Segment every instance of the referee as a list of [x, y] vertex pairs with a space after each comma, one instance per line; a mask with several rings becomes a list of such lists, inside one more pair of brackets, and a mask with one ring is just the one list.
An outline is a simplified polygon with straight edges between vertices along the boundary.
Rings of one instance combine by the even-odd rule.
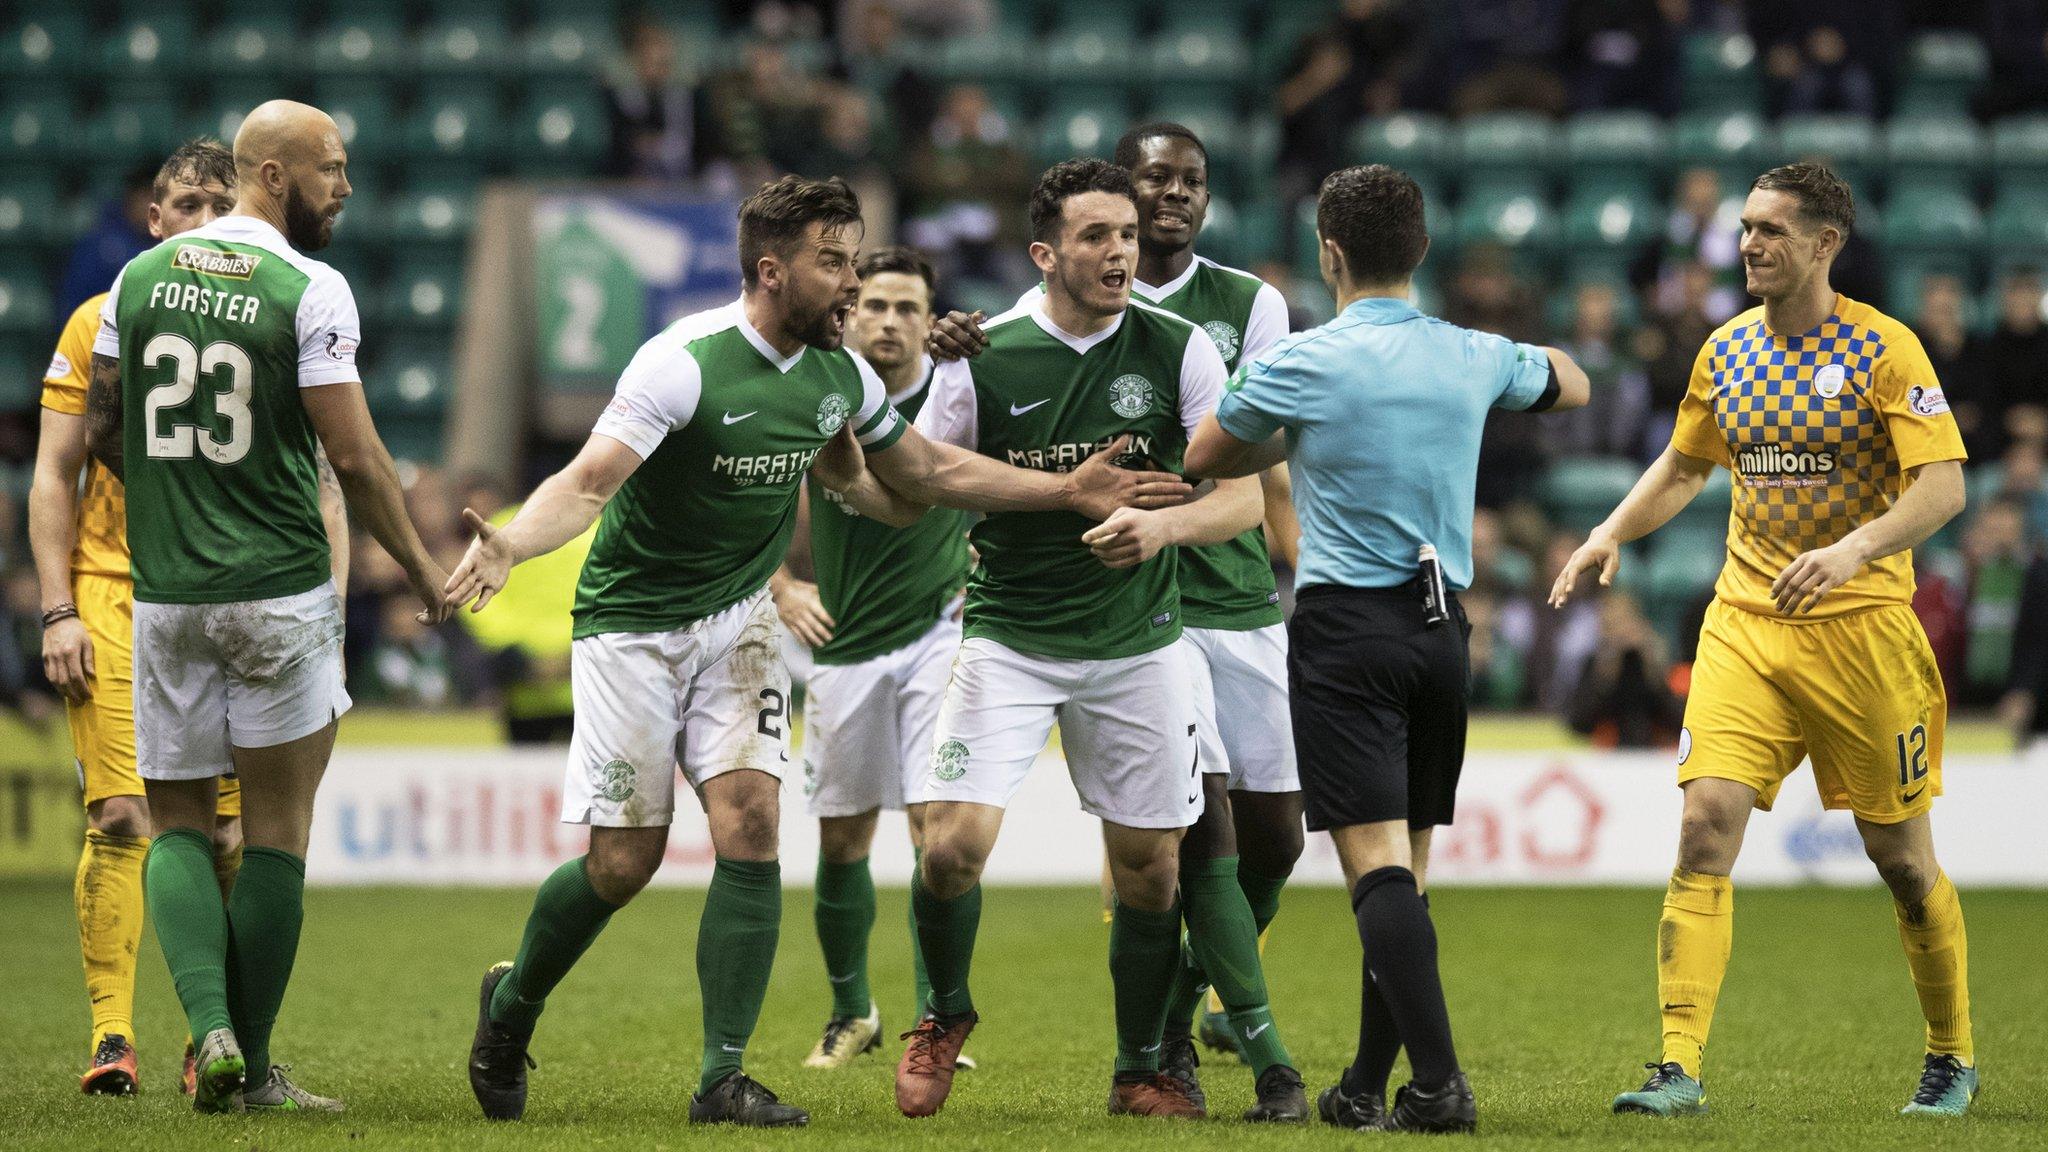
[[[1423, 315], [1409, 302], [1411, 277], [1429, 247], [1421, 190], [1405, 173], [1376, 164], [1337, 171], [1320, 188], [1317, 210], [1319, 268], [1341, 311], [1331, 323], [1284, 339], [1235, 374], [1217, 411], [1201, 424], [1185, 456], [1189, 476], [1249, 477], [1286, 459], [1292, 470], [1301, 537], [1295, 612], [1289, 626], [1289, 687], [1308, 829], [1330, 831], [1348, 881], [1365, 958], [1359, 1051], [1341, 1083], [1322, 1093], [1318, 1106], [1326, 1122], [1360, 1128], [1467, 1132], [1476, 1124], [1473, 1095], [1457, 1062], [1438, 973], [1436, 937], [1422, 891], [1432, 827], [1451, 822], [1466, 740], [1469, 626], [1454, 594], [1471, 582], [1470, 531], [1482, 425], [1490, 409], [1559, 410], [1584, 406], [1590, 390], [1586, 374], [1564, 353], [1457, 327]], [[1415, 1076], [1387, 1110], [1384, 1087], [1396, 1055], [1405, 1044]]]

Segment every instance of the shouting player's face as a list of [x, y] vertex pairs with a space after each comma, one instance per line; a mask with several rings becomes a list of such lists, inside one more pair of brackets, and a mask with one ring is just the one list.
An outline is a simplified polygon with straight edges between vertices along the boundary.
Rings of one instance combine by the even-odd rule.
[[337, 132], [329, 131], [323, 134], [307, 155], [287, 169], [288, 185], [285, 196], [286, 237], [293, 247], [304, 252], [320, 251], [330, 242], [334, 223], [352, 189], [346, 174], [347, 158]]
[[216, 182], [193, 183], [183, 177], [170, 180], [165, 197], [151, 203], [149, 210], [149, 230], [153, 238], [160, 240], [177, 236], [203, 226], [233, 210], [236, 201], [233, 189]]
[[1154, 136], [1140, 142], [1139, 159], [1132, 172], [1137, 203], [1140, 247], [1149, 253], [1175, 253], [1190, 247], [1203, 227], [1210, 200], [1206, 158], [1193, 142], [1177, 136]]
[[898, 272], [877, 272], [862, 281], [849, 341], [879, 371], [890, 371], [920, 358], [932, 323], [930, 294], [924, 279], [917, 274]]
[[1741, 251], [1745, 272], [1745, 287], [1749, 294], [1765, 300], [1784, 299], [1798, 294], [1817, 275], [1825, 276], [1828, 263], [1840, 246], [1841, 235], [1834, 227], [1817, 224], [1800, 211], [1799, 201], [1791, 194], [1777, 189], [1759, 189], [1749, 192], [1741, 217]]
[[807, 345], [829, 351], [839, 349], [845, 341], [848, 320], [856, 303], [861, 285], [856, 270], [857, 249], [863, 230], [858, 224], [830, 228], [814, 223], [807, 227], [805, 237], [783, 267], [778, 290], [788, 333]]
[[1059, 233], [1054, 243], [1033, 242], [1031, 257], [1044, 276], [1049, 291], [1066, 297], [1085, 315], [1103, 319], [1120, 313], [1128, 307], [1137, 254], [1139, 228], [1137, 207], [1130, 198], [1092, 190], [1069, 197], [1062, 203]]

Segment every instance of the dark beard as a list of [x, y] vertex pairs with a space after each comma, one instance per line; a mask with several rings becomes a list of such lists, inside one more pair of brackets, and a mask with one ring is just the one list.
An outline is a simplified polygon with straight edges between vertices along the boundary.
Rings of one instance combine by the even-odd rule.
[[285, 236], [293, 248], [302, 252], [314, 252], [325, 248], [331, 240], [333, 224], [332, 217], [324, 217], [314, 212], [308, 207], [297, 185], [292, 185], [288, 190], [284, 206], [286, 227]]
[[829, 303], [806, 321], [795, 333], [803, 344], [825, 351], [837, 351], [844, 343], [844, 330], [834, 331], [831, 319], [838, 307], [837, 300]]

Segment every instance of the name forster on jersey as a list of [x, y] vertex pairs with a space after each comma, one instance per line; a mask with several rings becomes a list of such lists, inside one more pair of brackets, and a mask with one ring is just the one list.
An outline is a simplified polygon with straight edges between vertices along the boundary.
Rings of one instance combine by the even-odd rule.
[[253, 324], [259, 311], [261, 302], [258, 296], [210, 288], [196, 284], [183, 284], [172, 281], [159, 281], [151, 285], [147, 306], [188, 312], [200, 316]]

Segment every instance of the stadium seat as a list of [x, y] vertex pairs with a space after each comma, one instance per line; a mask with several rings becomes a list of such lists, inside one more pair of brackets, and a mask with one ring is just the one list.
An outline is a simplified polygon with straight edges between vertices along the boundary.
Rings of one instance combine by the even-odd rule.
[[1234, 24], [1212, 19], [1199, 22], [1185, 18], [1173, 22], [1151, 42], [1148, 52], [1152, 79], [1155, 85], [1164, 86], [1185, 83], [1216, 85], [1235, 83], [1246, 76], [1250, 68], [1250, 56], [1241, 29]]
[[1576, 181], [1595, 175], [1621, 174], [1634, 178], [1662, 171], [1668, 146], [1667, 132], [1658, 117], [1642, 112], [1584, 113], [1571, 119], [1565, 129], [1564, 150], [1568, 170]]
[[59, 211], [58, 199], [50, 181], [11, 176], [5, 184], [0, 184], [0, 249], [16, 251], [60, 243], [65, 237], [64, 223]]
[[1457, 128], [1457, 153], [1467, 180], [1506, 169], [1520, 175], [1548, 171], [1557, 163], [1560, 153], [1558, 130], [1552, 122], [1540, 116], [1522, 113], [1496, 113], [1468, 117]]
[[2009, 178], [2020, 177], [2037, 180], [2048, 176], [2048, 115], [2031, 115], [2004, 119], [1994, 124], [1991, 134], [1991, 168], [2002, 186]]
[[1981, 39], [1968, 33], [1926, 33], [1916, 37], [1906, 55], [1903, 81], [1895, 104], [1894, 115], [1968, 115], [1971, 98], [1990, 76], [1989, 58]]
[[1041, 57], [1033, 40], [1008, 33], [999, 28], [980, 36], [958, 36], [947, 39], [940, 45], [932, 62], [939, 78], [955, 82], [995, 81], [1029, 79], [1041, 82], [1045, 79], [1040, 70]]
[[394, 76], [404, 74], [412, 65], [413, 53], [399, 22], [373, 13], [363, 14], [346, 6], [336, 10], [332, 18], [308, 38], [309, 63], [316, 76]]
[[1119, 136], [1130, 120], [1128, 107], [1114, 91], [1097, 89], [1062, 96], [1048, 109], [1040, 128], [1037, 155], [1042, 167], [1076, 156], [1109, 157]]
[[1957, 181], [1938, 177], [1923, 177], [1896, 185], [1886, 203], [1883, 219], [1883, 234], [1886, 254], [1903, 256], [1974, 253], [1982, 243], [1985, 231], [1983, 216], [1966, 186]]
[[448, 349], [444, 343], [414, 339], [401, 339], [376, 357], [365, 385], [371, 411], [381, 424], [387, 420], [440, 419], [444, 414], [452, 385]]
[[89, 71], [88, 25], [83, 11], [35, 13], [9, 25], [0, 34], [0, 78], [29, 90], [35, 90], [46, 84]]
[[1328, 5], [1305, 6], [1297, 5], [1277, 11], [1262, 11], [1254, 26], [1255, 41], [1252, 58], [1252, 75], [1269, 79], [1273, 86], [1287, 79], [1287, 70], [1307, 37], [1332, 19]]
[[1605, 249], [1632, 255], [1658, 233], [1665, 217], [1647, 181], [1613, 176], [1577, 182], [1566, 203], [1563, 225], [1565, 242], [1575, 257]]
[[432, 181], [412, 186], [390, 199], [383, 221], [385, 232], [393, 246], [410, 249], [418, 246], [454, 244], [465, 238], [473, 227], [476, 185], [466, 182]]
[[2001, 266], [2021, 262], [2048, 262], [2048, 188], [2036, 182], [2016, 182], [2001, 188], [1993, 204], [1988, 229], [1988, 239], [1995, 263]]
[[1091, 83], [1133, 78], [1131, 62], [1136, 34], [1134, 24], [1126, 24], [1105, 11], [1102, 18], [1054, 32], [1044, 42], [1043, 77], [1050, 81], [1064, 82], [1070, 79]]
[[116, 82], [144, 80], [160, 86], [166, 79], [180, 78], [193, 72], [195, 35], [193, 22], [187, 13], [171, 8], [152, 14], [135, 16], [118, 24], [101, 42], [101, 67], [106, 78]]
[[159, 159], [179, 143], [179, 125], [174, 108], [166, 102], [123, 101], [111, 104], [89, 120], [70, 142], [77, 157], [104, 171], [117, 171], [137, 163]]
[[420, 259], [399, 264], [384, 287], [383, 317], [387, 324], [410, 331], [451, 331], [459, 316], [462, 297], [462, 269], [458, 261]]
[[223, 77], [257, 77], [273, 79], [287, 74], [297, 67], [299, 60], [298, 39], [291, 20], [281, 17], [222, 23], [207, 33], [202, 54], [210, 76], [218, 83]]
[[586, 89], [579, 91], [531, 90], [515, 117], [514, 158], [519, 169], [538, 172], [546, 170], [556, 175], [578, 175], [590, 172], [604, 155], [609, 143], [609, 116], [600, 96]]
[[1987, 153], [1985, 134], [1979, 126], [1968, 117], [1917, 115], [1894, 118], [1886, 124], [1883, 135], [1883, 146], [1889, 169], [1895, 180], [1902, 174], [1939, 174], [1957, 177], [1973, 183], [1982, 169]]
[[1703, 33], [1686, 37], [1682, 47], [1682, 103], [1687, 112], [1720, 115], [1731, 113], [1756, 113], [1762, 110], [1762, 93], [1757, 67], [1756, 43], [1746, 34]]
[[42, 339], [54, 345], [56, 332], [48, 287], [37, 277], [17, 269], [0, 269], [0, 333]]
[[394, 115], [392, 98], [384, 90], [368, 90], [352, 87], [316, 90], [314, 102], [334, 119], [352, 163], [372, 163], [398, 154], [402, 147], [398, 118]]
[[34, 408], [38, 403], [41, 377], [49, 362], [49, 342], [22, 335], [0, 337], [0, 411], [20, 412]]
[[336, 223], [334, 235], [336, 244], [345, 243], [376, 248], [384, 247], [389, 237], [390, 197], [384, 192], [384, 183], [367, 171], [359, 176], [351, 172], [351, 193], [345, 202], [343, 213]]
[[1352, 133], [1350, 160], [1354, 163], [1384, 163], [1403, 170], [1421, 182], [1439, 175], [1447, 165], [1455, 162], [1445, 122], [1438, 116], [1416, 113], [1402, 113], [1390, 116], [1364, 119]]
[[605, 21], [579, 17], [542, 18], [528, 30], [522, 39], [519, 53], [524, 71], [537, 77], [562, 76], [587, 76], [595, 73], [613, 58], [618, 49], [614, 33]]
[[421, 30], [417, 38], [417, 66], [424, 77], [490, 74], [503, 68], [510, 60], [511, 38], [502, 19], [479, 13], [471, 15], [450, 15], [438, 19]]
[[1561, 458], [1552, 464], [1544, 481], [1539, 501], [1559, 525], [1575, 533], [1585, 532], [1603, 520], [1632, 488], [1642, 472], [1638, 464], [1628, 459], [1600, 457]]
[[0, 158], [16, 162], [51, 162], [65, 150], [67, 140], [76, 127], [73, 111], [64, 100], [45, 97], [13, 100], [0, 109]]
[[1745, 187], [1775, 152], [1775, 140], [1770, 128], [1756, 115], [1745, 112], [1685, 114], [1674, 121], [1671, 138], [1670, 162], [1674, 171], [1696, 166], [1712, 167], [1722, 172], [1736, 186]]
[[1544, 187], [1531, 181], [1502, 176], [1467, 184], [1458, 200], [1454, 216], [1453, 237], [1458, 246], [1492, 243], [1538, 257], [1546, 255], [1556, 243], [1558, 226]]
[[1874, 176], [1879, 155], [1876, 129], [1870, 121], [1862, 117], [1841, 115], [1785, 116], [1778, 124], [1780, 158], [1784, 161], [1817, 160], [1825, 163], [1852, 185], [1865, 185]]
[[505, 130], [494, 100], [485, 91], [466, 86], [455, 86], [422, 93], [404, 123], [402, 131], [408, 156], [412, 159], [476, 164], [489, 161], [504, 153]]

